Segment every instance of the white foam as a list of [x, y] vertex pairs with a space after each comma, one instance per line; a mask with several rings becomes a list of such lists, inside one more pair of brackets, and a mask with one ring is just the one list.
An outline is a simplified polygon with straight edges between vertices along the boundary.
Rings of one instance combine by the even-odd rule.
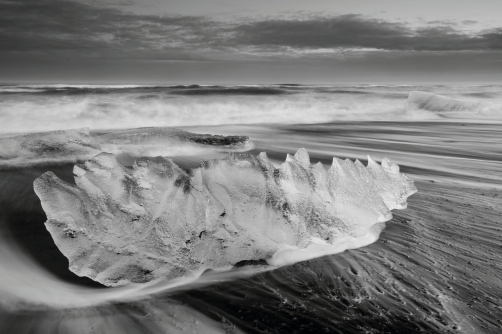
[[377, 241], [381, 232], [385, 228], [385, 224], [381, 223], [377, 223], [370, 228], [365, 235], [357, 237], [347, 236], [337, 240], [336, 244], [331, 244], [313, 243], [303, 249], [296, 247], [286, 247], [277, 251], [267, 262], [271, 265], [276, 266], [281, 266], [288, 265], [328, 255], [331, 255], [343, 252], [347, 250], [359, 248], [367, 246]]
[[410, 118], [405, 109], [404, 100], [337, 95], [312, 93], [291, 94], [270, 96], [178, 96], [155, 91], [151, 98], [141, 99], [144, 93], [130, 93], [96, 94], [68, 96], [38, 94], [27, 96], [5, 96], [0, 103], [0, 133], [43, 131], [88, 127], [92, 129], [115, 129], [158, 126], [187, 126], [233, 124], [286, 123], [317, 123], [341, 120], [406, 120]]

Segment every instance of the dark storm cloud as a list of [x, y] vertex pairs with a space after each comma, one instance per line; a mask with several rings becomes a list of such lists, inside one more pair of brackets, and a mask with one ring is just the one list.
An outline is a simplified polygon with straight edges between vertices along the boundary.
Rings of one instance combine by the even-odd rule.
[[163, 16], [130, 14], [119, 10], [62, 0], [8, 0], [0, 2], [0, 53], [37, 53], [56, 57], [69, 54], [87, 57], [135, 59], [161, 59], [178, 60], [205, 59], [209, 53], [233, 55], [252, 51], [257, 55], [269, 51], [287, 54], [281, 48], [286, 47], [306, 50], [324, 48], [371, 48], [401, 51], [461, 51], [468, 50], [485, 51], [502, 50], [502, 28], [470, 34], [459, 31], [458, 24], [467, 25], [471, 23], [437, 22], [421, 29], [413, 29], [405, 24], [372, 19], [356, 15], [345, 15], [333, 17], [308, 17], [304, 19], [252, 20], [245, 24], [241, 22], [226, 23], [195, 16]]
[[142, 16], [125, 13], [117, 10], [105, 8], [99, 8], [63, 0], [25, 0], [21, 1], [6, 1], [0, 2], [0, 51], [74, 51], [87, 55], [101, 55], [112, 54], [116, 57], [124, 56], [129, 57], [138, 55], [144, 59], [155, 55], [152, 51], [170, 50], [183, 51], [194, 45], [200, 46], [210, 42], [209, 35], [213, 28], [212, 22], [200, 17], [176, 17]]
[[388, 50], [441, 51], [490, 50], [502, 50], [502, 29], [496, 29], [479, 33], [473, 36], [459, 31], [450, 22], [435, 22], [442, 25], [416, 29], [412, 29], [404, 24], [366, 18], [356, 15], [343, 15], [338, 17], [326, 18], [316, 18], [300, 20], [275, 20], [257, 21], [236, 27], [236, 42], [245, 45], [266, 45], [285, 46], [299, 48], [372, 48]]

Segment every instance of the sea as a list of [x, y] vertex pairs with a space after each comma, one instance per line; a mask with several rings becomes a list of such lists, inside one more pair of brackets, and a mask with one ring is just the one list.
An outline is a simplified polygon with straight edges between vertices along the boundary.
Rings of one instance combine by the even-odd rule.
[[[145, 127], [171, 127], [202, 134], [248, 136], [253, 145], [247, 149], [252, 154], [266, 153], [273, 162], [279, 164], [300, 148], [307, 149], [312, 163], [320, 162], [330, 167], [333, 157], [367, 162], [369, 156], [378, 162], [387, 157], [415, 182], [418, 192], [409, 197], [407, 209], [396, 210], [377, 241], [364, 247], [280, 267], [251, 266], [222, 271], [208, 271], [201, 276], [148, 285], [108, 288], [85, 277], [78, 277], [68, 269], [68, 261], [58, 249], [44, 225], [46, 217], [33, 187], [33, 181], [48, 170], [71, 183], [74, 163], [67, 160], [10, 165], [0, 149], [0, 198], [0, 333], [502, 333], [502, 85], [303, 85], [290, 83], [273, 85], [168, 85], [164, 86], [110, 85], [0, 85], [0, 139], [25, 134], [87, 127], [96, 132]], [[202, 157], [223, 158], [226, 152], [196, 152], [174, 158], [186, 168], [197, 167]]]

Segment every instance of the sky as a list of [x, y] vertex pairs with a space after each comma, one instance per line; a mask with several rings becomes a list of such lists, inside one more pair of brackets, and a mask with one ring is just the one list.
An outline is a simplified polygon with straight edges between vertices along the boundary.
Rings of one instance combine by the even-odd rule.
[[305, 83], [311, 84], [376, 83], [448, 83], [469, 84], [500, 83], [502, 75], [502, 3], [498, 0], [423, 0], [419, 1], [383, 0], [158, 0], [0, 0], [0, 83], [174, 84], [179, 83], [230, 84]]

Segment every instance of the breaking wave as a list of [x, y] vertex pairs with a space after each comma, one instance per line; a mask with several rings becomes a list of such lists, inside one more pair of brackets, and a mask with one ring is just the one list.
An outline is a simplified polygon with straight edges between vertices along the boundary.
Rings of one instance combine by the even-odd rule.
[[[88, 127], [92, 129], [116, 129], [158, 126], [183, 126], [274, 123], [287, 124], [306, 124], [341, 121], [400, 121], [442, 119], [450, 110], [430, 110], [441, 98], [436, 96], [443, 94], [449, 98], [461, 101], [471, 94], [478, 93], [479, 104], [495, 106], [484, 111], [470, 113], [479, 117], [497, 115], [489, 110], [501, 110], [496, 107], [502, 105], [502, 97], [499, 86], [465, 88], [453, 90], [442, 87], [426, 87], [408, 86], [404, 87], [371, 85], [349, 86], [294, 86], [290, 85], [254, 86], [216, 86], [189, 85], [181, 86], [0, 86], [0, 133], [18, 133], [67, 129], [78, 127]], [[408, 100], [408, 93], [422, 89], [428, 91], [419, 96], [413, 92]]]
[[171, 93], [173, 94], [194, 96], [195, 95], [254, 95], [279, 95], [288, 94], [288, 91], [275, 88], [263, 87], [227, 87], [229, 88], [221, 87], [216, 88], [212, 87], [210, 88], [202, 88], [192, 89], [176, 90]]

